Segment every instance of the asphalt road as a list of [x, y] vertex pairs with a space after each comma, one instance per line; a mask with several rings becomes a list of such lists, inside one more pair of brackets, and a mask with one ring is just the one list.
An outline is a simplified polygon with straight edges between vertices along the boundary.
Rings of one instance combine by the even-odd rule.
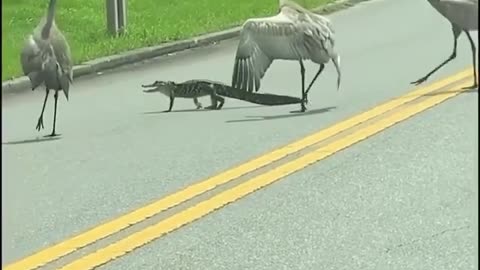
[[[156, 113], [168, 108], [168, 100], [163, 96], [143, 94], [139, 86], [157, 79], [180, 81], [197, 78], [230, 82], [236, 41], [224, 42], [216, 46], [189, 51], [75, 81], [68, 103], [61, 97], [57, 130], [63, 138], [52, 141], [30, 142], [50, 132], [53, 102], [51, 97], [45, 116], [45, 130], [38, 134], [35, 128], [44, 93], [40, 91], [6, 97], [2, 101], [3, 110], [2, 145], [3, 264], [9, 263], [61, 240], [260, 154], [321, 129], [412, 89], [409, 83], [422, 75], [449, 55], [452, 45], [449, 24], [423, 0], [389, 0], [362, 4], [330, 16], [336, 28], [338, 50], [342, 56], [343, 83], [340, 92], [335, 91], [336, 74], [332, 65], [328, 65], [309, 97], [309, 113], [289, 114], [299, 106], [262, 107], [228, 99], [222, 111], [183, 111], [166, 114]], [[110, 269], [147, 269], [142, 264], [173, 265], [174, 261], [183, 260], [187, 269], [205, 269], [212, 255], [219, 263], [217, 269], [257, 265], [256, 269], [263, 269], [271, 263], [309, 268], [323, 263], [337, 269], [378, 260], [379, 264], [390, 262], [400, 269], [414, 266], [415, 261], [405, 262], [414, 248], [425, 253], [415, 253], [416, 258], [442, 258], [446, 266], [460, 260], [468, 266], [473, 255], [472, 247], [465, 244], [473, 232], [472, 227], [419, 242], [396, 255], [380, 255], [388, 246], [386, 242], [373, 247], [371, 241], [380, 239], [399, 244], [463, 226], [472, 220], [464, 210], [471, 197], [471, 178], [465, 177], [474, 171], [472, 160], [475, 150], [477, 106], [476, 94], [466, 94], [410, 121], [290, 177], [285, 181], [221, 211], [110, 265]], [[298, 62], [274, 62], [263, 81], [263, 91], [299, 95], [300, 80]], [[470, 66], [470, 50], [466, 38], [461, 36], [457, 59], [436, 74], [432, 81]], [[194, 109], [193, 102], [176, 100], [174, 110]], [[310, 243], [318, 243], [294, 253], [286, 248], [293, 244], [307, 247]], [[291, 233], [286, 243], [278, 243], [278, 234]], [[409, 204], [402, 209], [393, 195], [397, 194]], [[317, 69], [310, 62], [306, 67], [310, 79]], [[376, 215], [384, 213], [385, 217], [381, 224], [374, 223]], [[310, 218], [323, 209], [325, 218]], [[268, 243], [274, 243], [277, 248], [263, 251]], [[415, 221], [431, 225], [415, 228]], [[316, 234], [312, 232], [319, 227], [327, 228]], [[352, 184], [357, 174], [365, 175]], [[371, 226], [380, 227], [378, 236]], [[326, 254], [313, 254], [321, 248]], [[298, 229], [285, 231], [290, 225]], [[423, 161], [426, 169], [418, 170]], [[428, 184], [420, 180], [433, 179]]]
[[478, 103], [476, 93], [461, 95], [393, 127], [334, 156], [309, 167], [200, 220], [153, 242], [99, 269], [103, 270], [124, 269], [336, 269], [396, 269], [400, 270], [435, 269], [476, 269], [475, 264], [475, 220], [477, 216], [477, 178]]

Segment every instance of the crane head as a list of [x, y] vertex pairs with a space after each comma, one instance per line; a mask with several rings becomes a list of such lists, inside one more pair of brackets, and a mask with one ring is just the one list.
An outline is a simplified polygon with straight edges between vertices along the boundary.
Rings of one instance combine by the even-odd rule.
[[307, 4], [306, 6], [305, 0], [279, 0], [279, 7], [278, 12], [282, 12], [280, 11], [285, 7], [287, 7], [298, 11], [304, 13], [308, 13]]
[[305, 8], [307, 7], [306, 4], [305, 0], [279, 0], [279, 6], [280, 8], [284, 6], [291, 6], [295, 7], [296, 6], [300, 6]]

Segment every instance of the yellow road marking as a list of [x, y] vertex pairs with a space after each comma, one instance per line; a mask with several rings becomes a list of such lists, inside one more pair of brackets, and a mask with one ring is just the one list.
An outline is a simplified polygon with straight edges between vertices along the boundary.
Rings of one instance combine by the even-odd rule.
[[4, 267], [3, 270], [31, 270], [56, 260], [86, 246], [106, 237], [114, 234], [128, 227], [193, 198], [206, 192], [214, 189], [218, 186], [229, 182], [241, 176], [265, 166], [283, 158], [288, 155], [294, 153], [317, 143], [328, 138], [398, 107], [421, 96], [468, 77], [471, 73], [471, 69], [470, 68], [442, 80], [418, 89], [398, 98], [392, 100], [351, 118], [338, 123], [332, 126], [249, 161], [221, 173], [205, 180], [187, 187], [173, 194], [167, 196], [159, 200], [77, 235]]
[[[275, 182], [289, 175], [363, 140], [440, 103], [459, 94], [462, 90], [456, 92], [443, 92], [415, 104], [407, 105], [394, 114], [378, 120], [366, 127], [306, 154], [294, 160], [248, 180], [211, 198], [197, 204], [191, 207], [140, 231], [132, 234], [108, 246], [79, 259], [61, 268], [60, 270], [92, 269], [115, 259], [158, 238], [208, 214], [251, 193]], [[452, 91], [468, 85], [466, 81], [449, 90]]]

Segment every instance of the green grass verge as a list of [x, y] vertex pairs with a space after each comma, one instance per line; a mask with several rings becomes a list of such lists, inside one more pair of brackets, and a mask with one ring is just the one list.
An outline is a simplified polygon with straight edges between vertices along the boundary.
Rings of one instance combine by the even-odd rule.
[[[176, 1], [168, 0], [127, 0], [127, 34], [118, 38], [113, 38], [106, 33], [105, 0], [66, 0], [57, 2], [56, 22], [65, 35], [70, 44], [75, 64], [103, 56], [111, 55], [128, 50], [187, 38], [201, 34], [226, 29], [230, 27], [239, 25], [248, 18], [274, 14], [278, 8], [278, 0], [181, 0]], [[45, 13], [48, 4], [48, 0], [2, 0], [2, 81], [22, 75], [19, 58], [21, 48], [25, 38], [33, 29]], [[335, 0], [298, 0], [310, 9]]]

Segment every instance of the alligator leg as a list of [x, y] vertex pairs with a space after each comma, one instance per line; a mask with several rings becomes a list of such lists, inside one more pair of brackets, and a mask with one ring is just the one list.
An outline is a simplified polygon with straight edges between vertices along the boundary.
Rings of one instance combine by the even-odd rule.
[[197, 97], [194, 97], [193, 100], [194, 104], [196, 105], [197, 109], [202, 109], [203, 107], [201, 103], [199, 102]]
[[224, 98], [218, 95], [216, 95], [215, 98], [217, 99], [218, 105], [216, 108], [218, 110], [219, 110], [223, 107], [225, 100]]
[[169, 109], [164, 111], [165, 112], [170, 112], [172, 110], [174, 102], [175, 97], [172, 95], [171, 94], [170, 99]]

